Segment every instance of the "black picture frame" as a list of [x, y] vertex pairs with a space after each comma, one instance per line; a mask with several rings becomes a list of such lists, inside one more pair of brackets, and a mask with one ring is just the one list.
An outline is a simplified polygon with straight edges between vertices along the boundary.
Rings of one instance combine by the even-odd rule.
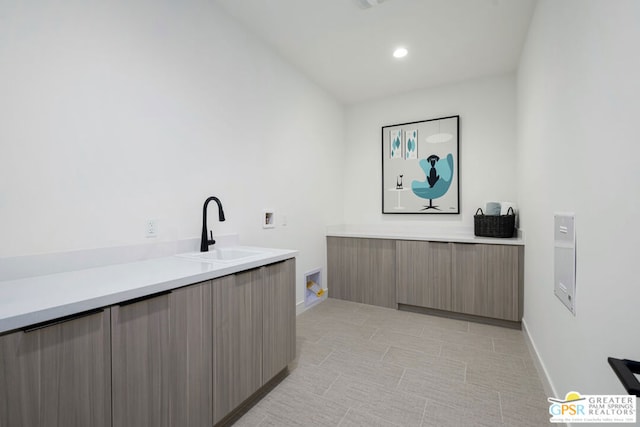
[[382, 214], [406, 214], [451, 215], [460, 214], [460, 157], [459, 153], [460, 133], [460, 115], [450, 116], [384, 126], [381, 128], [382, 178]]

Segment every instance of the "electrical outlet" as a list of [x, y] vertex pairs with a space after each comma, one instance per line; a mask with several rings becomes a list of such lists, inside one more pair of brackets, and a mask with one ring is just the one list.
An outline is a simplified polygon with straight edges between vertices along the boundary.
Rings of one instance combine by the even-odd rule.
[[153, 219], [149, 219], [146, 223], [146, 237], [148, 238], [157, 237], [158, 233], [158, 227], [157, 220]]

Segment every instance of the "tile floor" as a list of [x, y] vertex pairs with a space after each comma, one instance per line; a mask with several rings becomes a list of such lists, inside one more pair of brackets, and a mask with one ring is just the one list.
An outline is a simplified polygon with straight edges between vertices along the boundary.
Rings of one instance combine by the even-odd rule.
[[544, 391], [521, 331], [359, 304], [330, 298], [297, 316], [297, 358], [289, 367], [291, 374], [234, 424], [237, 426], [549, 426], [548, 405]]

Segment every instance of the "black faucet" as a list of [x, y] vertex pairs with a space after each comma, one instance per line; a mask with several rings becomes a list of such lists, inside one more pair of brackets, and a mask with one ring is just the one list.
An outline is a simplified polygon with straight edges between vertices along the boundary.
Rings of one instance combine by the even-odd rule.
[[207, 233], [207, 207], [210, 201], [214, 201], [218, 204], [219, 221], [225, 221], [225, 218], [221, 202], [217, 197], [211, 196], [204, 201], [203, 212], [202, 234], [201, 237], [201, 245], [200, 252], [207, 252], [209, 249], [209, 245], [215, 244], [213, 237], [212, 230], [210, 233], [211, 239], [208, 238]]

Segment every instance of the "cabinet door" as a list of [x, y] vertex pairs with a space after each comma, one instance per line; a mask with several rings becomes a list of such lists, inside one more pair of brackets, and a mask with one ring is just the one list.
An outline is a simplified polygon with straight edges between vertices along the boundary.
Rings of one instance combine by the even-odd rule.
[[396, 243], [394, 240], [376, 239], [358, 239], [358, 246], [356, 270], [357, 274], [357, 286], [362, 289], [363, 298], [360, 302], [373, 305], [392, 308], [397, 308], [395, 279], [396, 269]]
[[397, 259], [396, 263], [397, 291], [397, 297], [398, 303], [444, 310], [451, 310], [451, 254], [450, 243], [418, 241], [397, 241], [396, 252]]
[[473, 244], [464, 244], [454, 243], [452, 250], [452, 300], [453, 310], [457, 312], [483, 316], [487, 316], [488, 298], [487, 280], [484, 276], [485, 266], [484, 268], [485, 259], [483, 245]]
[[364, 302], [364, 289], [359, 284], [357, 271], [359, 243], [358, 242], [362, 239], [334, 237], [328, 237], [327, 240], [328, 276], [327, 276], [330, 295], [333, 298], [357, 302]]
[[170, 323], [169, 354], [170, 375], [169, 380], [170, 426], [199, 427], [211, 427], [213, 423], [212, 404], [213, 400], [212, 389], [212, 344], [213, 338], [211, 282], [206, 282], [174, 290], [169, 296]]
[[296, 346], [295, 311], [295, 258], [264, 267], [265, 275], [264, 291], [262, 300], [263, 304], [262, 341], [263, 365], [262, 384], [266, 383], [289, 364], [295, 357]]
[[395, 270], [396, 266], [395, 247], [395, 241], [383, 239], [372, 239], [327, 237], [328, 261], [328, 280], [331, 297], [357, 302], [386, 307], [396, 308]]
[[254, 269], [212, 281], [213, 301], [213, 363], [214, 369], [213, 380], [214, 424], [220, 420], [255, 392], [262, 385], [262, 309], [263, 269]]
[[519, 305], [520, 279], [520, 258], [519, 253], [523, 250], [521, 246], [501, 245], [483, 245], [484, 259], [484, 266], [483, 277], [487, 283], [487, 316], [497, 318], [515, 321], [521, 321]]
[[169, 426], [169, 395], [168, 390], [169, 368], [169, 294], [163, 295], [112, 307], [112, 353], [113, 427], [158, 427]]
[[57, 323], [52, 323], [32, 330], [14, 332], [0, 337], [0, 427], [22, 426], [27, 427], [51, 426], [56, 427], [111, 426], [111, 373], [109, 319], [109, 308]]
[[453, 310], [464, 313], [513, 321], [521, 321], [521, 306], [520, 302], [522, 281], [521, 268], [522, 247], [507, 245], [453, 244]]

